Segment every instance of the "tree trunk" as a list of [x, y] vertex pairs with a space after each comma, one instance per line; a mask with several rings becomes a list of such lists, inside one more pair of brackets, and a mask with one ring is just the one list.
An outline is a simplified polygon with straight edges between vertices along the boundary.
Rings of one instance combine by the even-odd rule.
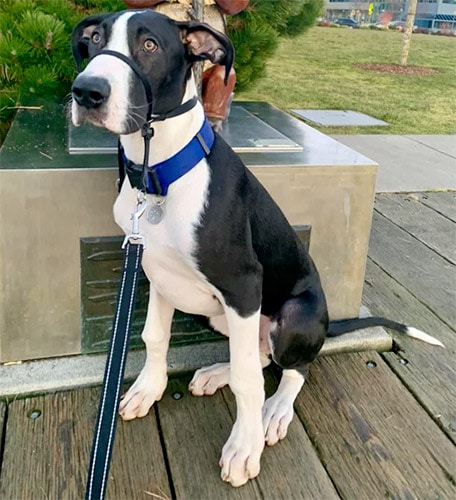
[[408, 61], [409, 52], [414, 23], [417, 6], [417, 0], [409, 0], [408, 13], [407, 12], [406, 24], [404, 30], [402, 46], [400, 62], [401, 66], [406, 66]]
[[[202, 91], [202, 84], [203, 62], [199, 62], [193, 65], [193, 71], [195, 79], [196, 86], [199, 94], [201, 97]], [[192, 5], [194, 13], [196, 19], [200, 21], [204, 21], [204, 0], [192, 0]]]

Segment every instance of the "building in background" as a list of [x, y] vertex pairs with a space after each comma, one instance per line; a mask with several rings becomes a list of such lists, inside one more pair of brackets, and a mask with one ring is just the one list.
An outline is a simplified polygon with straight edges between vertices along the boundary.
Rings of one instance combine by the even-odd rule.
[[[405, 21], [408, 7], [408, 0], [374, 1], [330, 0], [326, 0], [326, 18], [329, 20], [335, 20], [341, 18], [352, 18], [363, 23], [373, 24], [379, 22], [383, 14], [390, 13], [392, 21]], [[416, 14], [415, 25], [426, 28], [456, 30], [456, 0], [418, 0], [417, 12]]]

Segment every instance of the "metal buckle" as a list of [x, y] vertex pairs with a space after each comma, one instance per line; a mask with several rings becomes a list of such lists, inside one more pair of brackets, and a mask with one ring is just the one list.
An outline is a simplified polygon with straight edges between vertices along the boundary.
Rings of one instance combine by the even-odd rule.
[[124, 249], [129, 240], [134, 240], [130, 243], [141, 244], [146, 248], [146, 239], [145, 235], [139, 232], [139, 220], [145, 211], [147, 206], [146, 198], [144, 192], [138, 191], [137, 201], [135, 207], [134, 211], [131, 215], [132, 223], [132, 232], [126, 235], [122, 245], [122, 249]]

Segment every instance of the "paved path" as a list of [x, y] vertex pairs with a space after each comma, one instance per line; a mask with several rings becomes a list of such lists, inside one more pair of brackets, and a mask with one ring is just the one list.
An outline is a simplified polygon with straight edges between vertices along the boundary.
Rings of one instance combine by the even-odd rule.
[[456, 135], [409, 135], [405, 136], [391, 135], [335, 135], [335, 139], [377, 162], [379, 166], [376, 187], [376, 192], [410, 192], [440, 190], [456, 190]]

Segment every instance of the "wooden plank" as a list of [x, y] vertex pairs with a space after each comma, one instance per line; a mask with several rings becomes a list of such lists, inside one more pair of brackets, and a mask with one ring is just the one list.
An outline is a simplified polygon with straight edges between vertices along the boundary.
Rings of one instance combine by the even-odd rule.
[[375, 209], [387, 218], [396, 224], [430, 248], [449, 260], [456, 265], [456, 224], [433, 209], [426, 206], [419, 201], [419, 195], [413, 194], [408, 195], [404, 194], [380, 195], [376, 195], [375, 205]]
[[456, 462], [456, 451], [453, 445], [396, 377], [376, 352], [349, 354], [318, 359], [312, 366], [309, 379], [297, 399], [295, 408], [301, 419], [340, 495], [344, 498], [456, 498], [456, 481], [454, 475], [454, 466]]
[[427, 206], [432, 208], [441, 214], [445, 216], [454, 222], [456, 222], [456, 194], [455, 190], [450, 192], [437, 192], [416, 193], [422, 203]]
[[[87, 470], [100, 389], [96, 388], [67, 392], [15, 401], [9, 405], [4, 457], [0, 489], [0, 498], [72, 499], [84, 497]], [[159, 495], [170, 498], [170, 490], [154, 415], [136, 422], [119, 424], [107, 490], [107, 498], [149, 498], [147, 491]], [[40, 416], [35, 419], [30, 418], [33, 411], [40, 411]]]
[[449, 325], [456, 325], [456, 267], [407, 233], [374, 210], [369, 250], [369, 257], [385, 271], [392, 276], [414, 295], [419, 300], [426, 305], [441, 319]]
[[[265, 449], [262, 458], [260, 476], [239, 489], [234, 489], [221, 481], [218, 463], [222, 447], [230, 432], [234, 420], [235, 410], [234, 397], [229, 389], [218, 391], [213, 397], [195, 398], [188, 394], [186, 381], [172, 381], [165, 397], [159, 404], [159, 413], [169, 459], [172, 477], [177, 499], [193, 499], [257, 498], [268, 499], [313, 498], [331, 499], [339, 498], [310, 441], [298, 418], [291, 423], [286, 440], [273, 447]], [[272, 390], [275, 385], [271, 375], [267, 375], [268, 389]], [[172, 398], [173, 391], [184, 394], [183, 398], [177, 401]]]
[[119, 418], [110, 474], [106, 497], [113, 500], [122, 499], [145, 499], [166, 500], [172, 497], [169, 480], [166, 468], [165, 458], [162, 449], [155, 411], [155, 406], [146, 417], [128, 422], [124, 422]]
[[456, 444], [456, 366], [454, 355], [456, 348], [456, 333], [403, 287], [368, 259], [366, 273], [363, 302], [373, 314], [393, 318], [434, 335], [446, 345], [446, 349], [435, 347], [396, 332], [391, 332], [400, 351], [384, 353], [383, 356], [391, 367], [445, 431]]

